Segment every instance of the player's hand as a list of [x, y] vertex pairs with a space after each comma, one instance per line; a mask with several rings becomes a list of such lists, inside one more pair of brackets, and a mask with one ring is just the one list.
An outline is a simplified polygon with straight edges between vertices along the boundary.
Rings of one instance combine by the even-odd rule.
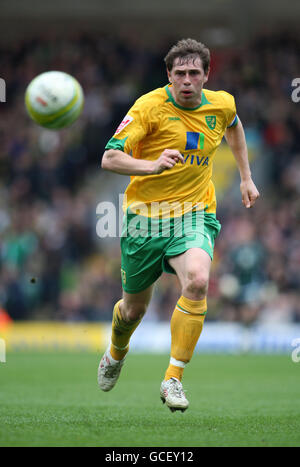
[[181, 153], [177, 150], [169, 149], [165, 149], [161, 154], [159, 158], [155, 161], [154, 160], [153, 173], [155, 174], [159, 174], [166, 170], [170, 170], [175, 164], [179, 162], [184, 163], [184, 159]]
[[251, 178], [241, 182], [240, 187], [241, 192], [242, 196], [242, 202], [246, 208], [250, 208], [254, 205], [260, 194]]

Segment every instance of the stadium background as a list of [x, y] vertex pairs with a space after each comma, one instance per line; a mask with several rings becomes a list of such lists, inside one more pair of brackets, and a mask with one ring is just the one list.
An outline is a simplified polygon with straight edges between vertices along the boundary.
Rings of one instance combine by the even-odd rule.
[[[235, 96], [239, 115], [245, 127], [253, 175], [262, 196], [253, 210], [245, 210], [241, 204], [237, 171], [233, 159], [225, 145], [220, 148], [215, 159], [215, 180], [218, 197], [218, 216], [222, 224], [222, 233], [217, 241], [209, 291], [209, 312], [198, 350], [292, 352], [292, 339], [300, 337], [300, 202], [300, 148], [299, 141], [300, 105], [292, 101], [292, 80], [299, 76], [299, 2], [290, 1], [287, 8], [281, 2], [195, 1], [138, 2], [60, 1], [43, 2], [10, 0], [1, 2], [0, 75], [6, 82], [6, 103], [0, 103], [0, 336], [4, 339], [8, 349], [41, 348], [69, 348], [102, 350], [108, 338], [113, 303], [119, 299], [121, 288], [119, 239], [100, 238], [96, 235], [97, 203], [111, 200], [118, 207], [118, 197], [127, 185], [128, 178], [102, 171], [100, 167], [104, 146], [135, 99], [142, 94], [166, 83], [163, 58], [170, 46], [180, 38], [191, 36], [206, 43], [212, 52], [211, 76], [207, 86], [211, 90], [225, 89]], [[31, 79], [41, 72], [54, 69], [71, 73], [81, 82], [85, 93], [85, 109], [75, 126], [60, 132], [45, 131], [29, 120], [24, 108], [24, 91]], [[169, 319], [179, 293], [178, 283], [173, 276], [163, 275], [156, 285], [155, 293], [144, 322], [133, 337], [133, 348], [169, 351]]]

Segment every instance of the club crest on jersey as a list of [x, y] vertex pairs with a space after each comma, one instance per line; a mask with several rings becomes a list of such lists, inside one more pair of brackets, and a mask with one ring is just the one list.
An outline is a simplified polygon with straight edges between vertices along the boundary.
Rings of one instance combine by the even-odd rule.
[[216, 116], [212, 115], [213, 116], [206, 116], [205, 118], [207, 125], [211, 130], [215, 129], [216, 123]]
[[127, 125], [133, 121], [133, 117], [126, 115], [125, 117], [118, 127], [115, 133], [115, 135], [119, 134]]

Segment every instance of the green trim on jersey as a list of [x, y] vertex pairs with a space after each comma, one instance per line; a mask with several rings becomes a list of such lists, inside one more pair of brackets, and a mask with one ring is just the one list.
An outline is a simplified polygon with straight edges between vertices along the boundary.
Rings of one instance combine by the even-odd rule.
[[128, 136], [122, 139], [119, 139], [112, 137], [108, 142], [105, 147], [105, 150], [112, 149], [119, 150], [124, 152], [125, 143], [128, 137]]
[[172, 102], [173, 105], [178, 108], [182, 110], [192, 111], [196, 110], [205, 105], [210, 104], [210, 103], [207, 99], [202, 89], [201, 98], [201, 104], [198, 106], [193, 108], [189, 108], [179, 105], [175, 100], [169, 88], [169, 85], [166, 85], [165, 88], [166, 91], [168, 96], [169, 97], [167, 101]]

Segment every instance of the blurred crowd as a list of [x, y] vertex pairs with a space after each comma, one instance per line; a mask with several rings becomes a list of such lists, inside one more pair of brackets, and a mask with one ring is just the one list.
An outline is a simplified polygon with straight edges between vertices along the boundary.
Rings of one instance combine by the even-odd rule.
[[[96, 205], [108, 192], [112, 198], [119, 189], [115, 176], [99, 169], [105, 145], [135, 99], [143, 93], [166, 84], [163, 58], [174, 41], [165, 40], [154, 50], [139, 44], [135, 37], [115, 37], [105, 34], [98, 35], [78, 34], [63, 40], [47, 36], [25, 41], [0, 51], [0, 69], [7, 86], [7, 102], [0, 105], [0, 308], [5, 309], [12, 319], [111, 320], [112, 306], [121, 296], [119, 241], [109, 242], [96, 236]], [[211, 76], [207, 87], [214, 90], [225, 89], [235, 96], [239, 115], [246, 129], [258, 135], [259, 151], [253, 165], [254, 177], [256, 168], [261, 196], [256, 206], [248, 211], [242, 207], [239, 196], [228, 194], [218, 203], [218, 216], [223, 226], [217, 242], [209, 289], [209, 311], [207, 319], [237, 321], [248, 323], [271, 321], [300, 321], [300, 139], [300, 105], [292, 101], [292, 79], [300, 76], [299, 63], [300, 37], [290, 32], [280, 33], [260, 33], [248, 46], [212, 50]], [[40, 128], [29, 119], [24, 108], [24, 91], [33, 77], [46, 70], [61, 70], [76, 76], [85, 91], [85, 106], [81, 118], [69, 129], [53, 132]], [[147, 319], [168, 320], [181, 291], [176, 276], [164, 274], [157, 283]]]

